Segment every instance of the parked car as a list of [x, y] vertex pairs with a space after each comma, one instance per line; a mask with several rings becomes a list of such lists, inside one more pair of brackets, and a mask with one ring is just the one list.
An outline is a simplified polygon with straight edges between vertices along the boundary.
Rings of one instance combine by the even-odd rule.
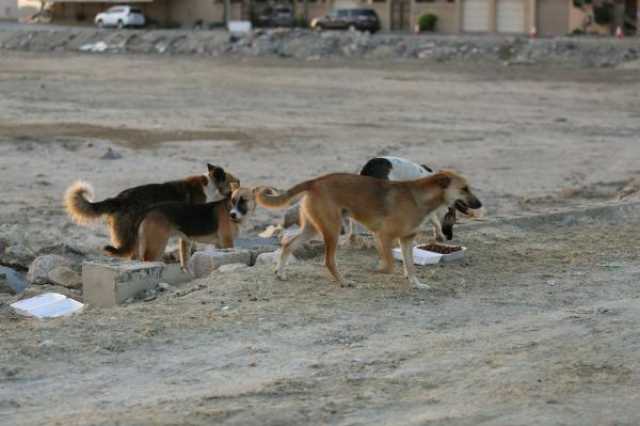
[[352, 8], [350, 9], [337, 9], [333, 10], [327, 15], [321, 18], [314, 19], [311, 24], [312, 28], [319, 30], [331, 29], [332, 30], [344, 30], [348, 29], [364, 31], [368, 31], [372, 33], [379, 31], [381, 27], [379, 18], [375, 10], [366, 8]]
[[95, 16], [95, 22], [98, 27], [104, 27], [111, 26], [119, 28], [130, 27], [141, 27], [145, 25], [146, 20], [142, 10], [136, 7], [128, 6], [114, 6]]
[[263, 9], [256, 19], [256, 25], [260, 27], [293, 27], [295, 20], [292, 8], [288, 6], [278, 6], [272, 7], [268, 6]]

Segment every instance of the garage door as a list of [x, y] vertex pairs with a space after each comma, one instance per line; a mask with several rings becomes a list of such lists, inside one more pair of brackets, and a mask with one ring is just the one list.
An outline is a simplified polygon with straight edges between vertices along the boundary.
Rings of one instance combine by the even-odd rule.
[[498, 32], [509, 33], [521, 33], [526, 32], [525, 23], [525, 0], [498, 0], [496, 3], [496, 23]]
[[537, 30], [540, 35], [566, 35], [569, 31], [569, 2], [556, 0], [537, 0]]
[[489, 15], [489, 0], [464, 0], [463, 7], [463, 30], [469, 32], [485, 32], [489, 31], [490, 22]]

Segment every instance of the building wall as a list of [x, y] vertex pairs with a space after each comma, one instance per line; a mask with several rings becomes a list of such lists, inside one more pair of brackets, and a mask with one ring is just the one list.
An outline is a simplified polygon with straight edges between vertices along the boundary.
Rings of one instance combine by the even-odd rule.
[[0, 0], [0, 20], [18, 20], [18, 5], [17, 0]]
[[[201, 20], [206, 23], [209, 22], [222, 21], [224, 18], [224, 7], [222, 2], [217, 2], [214, 0], [182, 0], [178, 1], [169, 1], [169, 14], [172, 20], [177, 22], [183, 25], [190, 26]], [[232, 7], [232, 11], [236, 8], [237, 4], [233, 2]]]
[[382, 30], [387, 31], [390, 29], [390, 1], [375, 1], [371, 0], [366, 6], [371, 8], [376, 11], [380, 19], [381, 23]]
[[[308, 17], [309, 21], [315, 18], [323, 17], [330, 11], [334, 4], [329, 0], [308, 0]], [[295, 7], [296, 16], [303, 17], [304, 15], [304, 4], [303, 0], [297, 0]]]

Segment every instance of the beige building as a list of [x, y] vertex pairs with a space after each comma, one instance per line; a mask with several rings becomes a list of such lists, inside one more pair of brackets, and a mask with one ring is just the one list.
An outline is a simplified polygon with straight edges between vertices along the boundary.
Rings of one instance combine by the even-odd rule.
[[[322, 16], [337, 7], [369, 7], [375, 9], [380, 16], [384, 30], [413, 31], [420, 16], [429, 13], [438, 16], [437, 33], [494, 33], [517, 34], [530, 33], [534, 28], [539, 35], [564, 35], [576, 30], [600, 33], [610, 33], [616, 29], [614, 25], [600, 26], [593, 23], [593, 5], [604, 0], [593, 0], [580, 7], [576, 7], [573, 0], [307, 0], [306, 8], [309, 20]], [[224, 18], [224, 0], [101, 0], [51, 0], [54, 20], [91, 23], [96, 14], [115, 4], [134, 4], [142, 9], [147, 17], [160, 24], [175, 24], [189, 27], [201, 22], [205, 24], [222, 22]], [[251, 10], [257, 10], [269, 4], [287, 3], [287, 0], [231, 0], [230, 19], [249, 19]], [[639, 0], [616, 0], [616, 19], [626, 22], [627, 30], [635, 32]], [[303, 16], [305, 9], [304, 0], [292, 0], [297, 15]]]
[[0, 20], [18, 20], [18, 5], [17, 0], [0, 0]]
[[[593, 0], [580, 7], [576, 7], [573, 0], [362, 0], [361, 4], [365, 4], [375, 9], [381, 17], [385, 29], [412, 31], [420, 16], [429, 13], [438, 16], [437, 31], [445, 33], [504, 33], [508, 34], [529, 33], [534, 30], [540, 35], [564, 35], [577, 30], [600, 33], [609, 33], [615, 30], [615, 24], [604, 27], [593, 23], [593, 5], [603, 0]], [[617, 15], [618, 25], [625, 21], [627, 30], [635, 32], [637, 25], [638, 4], [640, 0], [613, 0], [616, 2], [614, 15]]]

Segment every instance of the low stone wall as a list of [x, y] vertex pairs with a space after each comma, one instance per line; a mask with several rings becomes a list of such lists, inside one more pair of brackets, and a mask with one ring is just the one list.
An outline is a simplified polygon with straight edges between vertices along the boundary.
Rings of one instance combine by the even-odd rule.
[[105, 53], [177, 54], [211, 56], [266, 57], [288, 57], [306, 60], [329, 58], [352, 58], [376, 60], [466, 61], [475, 62], [485, 61], [512, 64], [555, 63], [591, 67], [616, 66], [625, 62], [637, 60], [640, 56], [640, 46], [636, 39], [626, 39], [578, 37], [545, 39], [533, 39], [519, 37], [448, 35], [382, 34], [373, 35], [356, 32], [315, 32], [304, 30], [258, 30], [251, 34], [236, 36], [223, 31], [191, 31], [157, 30], [153, 31], [70, 29], [0, 31], [0, 48], [13, 50], [34, 51]]

